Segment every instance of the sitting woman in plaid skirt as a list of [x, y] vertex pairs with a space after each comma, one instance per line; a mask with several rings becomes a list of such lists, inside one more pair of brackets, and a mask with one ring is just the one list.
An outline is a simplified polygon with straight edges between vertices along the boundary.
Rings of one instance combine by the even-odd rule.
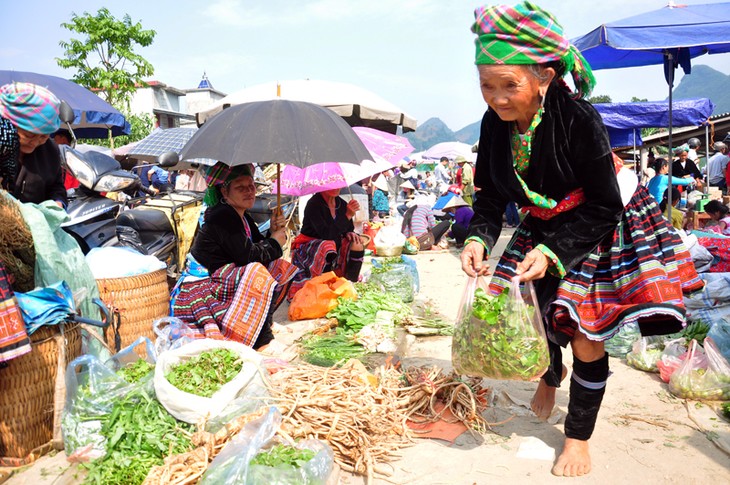
[[[188, 324], [191, 336], [202, 338], [223, 338], [238, 341], [260, 350], [274, 339], [272, 329], [273, 313], [285, 297], [291, 279], [297, 271], [291, 264], [281, 259], [286, 238], [284, 217], [280, 214], [271, 218], [271, 231], [268, 237], [261, 234], [252, 218], [246, 212], [255, 202], [256, 190], [250, 165], [229, 166], [220, 162], [205, 172], [209, 185], [204, 199], [208, 207], [204, 215], [204, 221], [191, 247], [192, 262], [188, 269], [188, 276], [183, 278], [174, 292], [173, 315]], [[197, 267], [197, 271], [190, 271], [190, 267]]]

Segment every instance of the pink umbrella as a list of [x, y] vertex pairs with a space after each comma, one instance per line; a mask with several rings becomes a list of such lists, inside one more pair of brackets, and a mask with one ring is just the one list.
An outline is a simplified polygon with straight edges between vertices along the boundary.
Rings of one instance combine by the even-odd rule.
[[291, 165], [286, 165], [281, 174], [281, 194], [300, 196], [337, 188], [343, 188], [376, 174], [391, 169], [406, 156], [413, 151], [412, 145], [403, 137], [364, 127], [354, 127], [353, 129], [373, 156], [373, 160], [366, 160], [359, 164], [330, 162], [317, 164], [302, 168]]

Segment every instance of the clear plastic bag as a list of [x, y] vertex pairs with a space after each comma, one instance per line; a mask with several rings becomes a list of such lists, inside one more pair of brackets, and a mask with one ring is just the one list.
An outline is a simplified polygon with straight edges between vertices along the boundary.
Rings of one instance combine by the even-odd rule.
[[662, 340], [654, 337], [643, 337], [633, 343], [632, 350], [626, 356], [628, 365], [637, 369], [648, 372], [658, 372], [657, 363], [661, 358], [664, 347]]
[[670, 376], [669, 387], [670, 391], [675, 395], [682, 398], [701, 400], [730, 400], [730, 364], [719, 352], [714, 342], [709, 337], [704, 340], [704, 352], [695, 339], [691, 341], [687, 358], [679, 369]]
[[69, 364], [66, 371], [66, 401], [62, 417], [62, 427], [64, 446], [69, 462], [83, 462], [99, 458], [106, 453], [105, 440], [101, 433], [102, 418], [110, 413], [115, 402], [136, 389], [142, 388], [151, 393], [153, 389], [152, 379], [154, 372], [150, 371], [147, 376], [134, 383], [128, 382], [117, 372], [126, 365], [141, 360], [134, 350], [138, 345], [145, 344], [147, 351], [147, 362], [154, 364], [155, 356], [151, 341], [145, 337], [140, 337], [137, 341], [126, 347], [103, 363], [96, 356], [90, 355], [80, 356]]
[[195, 340], [193, 337], [187, 336], [187, 326], [181, 319], [174, 317], [164, 317], [153, 321], [153, 331], [157, 337], [154, 346], [156, 355], [160, 355], [164, 351], [175, 349]]
[[260, 484], [275, 485], [324, 485], [332, 471], [334, 462], [334, 454], [327, 444], [318, 440], [303, 440], [297, 443], [295, 447], [301, 449], [308, 449], [314, 451], [314, 457], [298, 467], [287, 465], [271, 466], [252, 465], [251, 461], [261, 452], [266, 450], [276, 443], [274, 436], [281, 423], [281, 415], [277, 408], [271, 407], [266, 415], [247, 424], [225, 447], [210, 465], [200, 481], [201, 485], [256, 485]]
[[708, 337], [711, 337], [717, 348], [724, 358], [730, 361], [730, 323], [725, 319], [719, 319], [713, 323], [707, 334]]
[[386, 292], [398, 295], [404, 303], [411, 303], [414, 299], [414, 290], [415, 286], [411, 271], [407, 265], [396, 265], [391, 269], [382, 273], [373, 274], [369, 281], [379, 286]]
[[624, 358], [629, 351], [631, 350], [634, 343], [642, 337], [637, 323], [629, 323], [622, 326], [614, 336], [604, 342], [606, 352], [613, 357], [620, 358]]
[[452, 361], [455, 369], [462, 374], [499, 379], [531, 381], [541, 377], [549, 366], [549, 354], [546, 335], [532, 284], [528, 282], [521, 286], [517, 278], [513, 279], [509, 292], [496, 296], [490, 295], [486, 282], [483, 277], [469, 278], [461, 303], [454, 331], [452, 347]]
[[666, 343], [657, 365], [662, 381], [668, 383], [671, 376], [682, 364], [687, 355], [687, 346], [684, 338], [679, 338]]

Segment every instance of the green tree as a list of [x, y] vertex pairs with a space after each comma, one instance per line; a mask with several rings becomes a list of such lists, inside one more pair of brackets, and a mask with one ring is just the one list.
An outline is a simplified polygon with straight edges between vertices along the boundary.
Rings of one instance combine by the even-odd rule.
[[608, 95], [595, 95], [588, 98], [587, 99], [591, 104], [604, 103], [611, 103], [612, 101], [610, 96]]
[[155, 69], [147, 60], [133, 51], [136, 46], [146, 47], [152, 44], [156, 34], [155, 30], [144, 30], [140, 22], [133, 23], [129, 15], [125, 15], [122, 21], [115, 19], [106, 8], [100, 8], [95, 16], [86, 12], [82, 15], [73, 14], [70, 22], [62, 23], [61, 26], [85, 37], [81, 40], [73, 38], [59, 43], [64, 50], [64, 58], [56, 58], [58, 65], [66, 69], [76, 69], [76, 74], [71, 78], [74, 82], [101, 93], [109, 103], [121, 111], [128, 112], [130, 100], [138, 85], [147, 86], [143, 78], [153, 75]]

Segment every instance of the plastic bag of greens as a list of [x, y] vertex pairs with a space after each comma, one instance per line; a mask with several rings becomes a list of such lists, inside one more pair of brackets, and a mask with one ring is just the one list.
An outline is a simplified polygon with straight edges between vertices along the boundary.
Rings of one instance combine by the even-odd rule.
[[274, 436], [281, 423], [281, 414], [275, 407], [271, 407], [266, 415], [247, 424], [225, 447], [209, 466], [201, 481], [201, 485], [255, 485], [259, 484], [276, 485], [324, 485], [332, 471], [334, 462], [333, 452], [326, 443], [316, 440], [303, 440], [291, 446], [276, 442]]
[[382, 288], [384, 292], [391, 293], [399, 296], [404, 303], [411, 303], [414, 299], [414, 283], [412, 274], [409, 268], [404, 265], [398, 265], [385, 272], [372, 274], [370, 281]]
[[[131, 384], [138, 384], [145, 385], [151, 382], [157, 355], [151, 340], [146, 337], [139, 337], [136, 341], [126, 347], [106, 361], [105, 365], [114, 371], [126, 381]], [[144, 344], [145, 352], [145, 357], [141, 358], [135, 350]], [[152, 389], [151, 384], [147, 390]]]
[[620, 358], [624, 358], [629, 351], [631, 351], [633, 344], [642, 337], [637, 323], [628, 323], [620, 328], [617, 334], [604, 342], [606, 352], [613, 357]]
[[157, 336], [154, 344], [156, 353], [158, 355], [167, 350], [173, 350], [195, 340], [196, 339], [187, 335], [187, 326], [181, 319], [174, 317], [164, 317], [154, 321], [152, 325], [154, 333]]
[[691, 340], [687, 358], [679, 369], [670, 376], [669, 389], [675, 395], [682, 398], [701, 400], [730, 400], [730, 364], [719, 352], [712, 339], [708, 337], [704, 342], [704, 352], [696, 340]]
[[654, 337], [643, 337], [633, 343], [632, 350], [626, 356], [628, 364], [637, 369], [649, 372], [658, 372], [657, 363], [661, 358], [664, 345], [661, 340]]
[[115, 402], [128, 394], [135, 386], [126, 381], [111, 368], [92, 355], [84, 355], [69, 363], [66, 372], [66, 400], [62, 417], [62, 429], [64, 445], [69, 461], [76, 462], [83, 462], [99, 458], [105, 454], [105, 439], [101, 433], [102, 418], [110, 413]]
[[513, 279], [509, 290], [499, 295], [491, 295], [483, 277], [469, 279], [462, 300], [454, 331], [452, 347], [452, 360], [455, 369], [462, 374], [499, 379], [531, 381], [541, 377], [549, 365], [549, 355], [546, 335], [533, 287], [530, 281], [521, 286], [517, 278]]

